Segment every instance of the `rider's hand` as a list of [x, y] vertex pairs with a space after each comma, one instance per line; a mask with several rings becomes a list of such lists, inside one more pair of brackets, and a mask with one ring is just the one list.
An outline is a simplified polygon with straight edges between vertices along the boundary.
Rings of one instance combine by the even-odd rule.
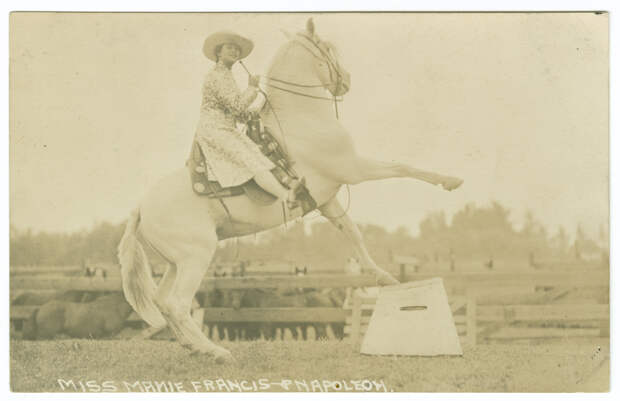
[[258, 87], [260, 77], [256, 75], [249, 75], [248, 80], [248, 86]]
[[262, 93], [258, 93], [257, 97], [248, 108], [249, 113], [259, 113], [260, 111], [263, 107], [266, 101], [265, 97]]

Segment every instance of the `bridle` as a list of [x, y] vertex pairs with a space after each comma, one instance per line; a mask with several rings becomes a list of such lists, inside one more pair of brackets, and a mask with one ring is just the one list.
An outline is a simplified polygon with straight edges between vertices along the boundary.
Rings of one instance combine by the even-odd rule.
[[[337, 89], [341, 84], [344, 79], [339, 68], [339, 63], [327, 52], [319, 45], [320, 41], [317, 37], [316, 41], [313, 36], [301, 32], [297, 34], [300, 38], [293, 41], [303, 47], [313, 56], [321, 61], [325, 62], [328, 66], [330, 78], [330, 85], [335, 84]], [[331, 97], [314, 95], [308, 94], [297, 90], [281, 87], [270, 82], [274, 82], [291, 86], [295, 88], [322, 88], [327, 89], [328, 85], [322, 84], [302, 84], [285, 80], [279, 78], [268, 76], [260, 76], [268, 81], [266, 86], [285, 92], [304, 97], [320, 100], [334, 101], [334, 108], [337, 120], [339, 118], [338, 105], [343, 99], [335, 95]], [[267, 95], [259, 87], [259, 91], [264, 95], [267, 102], [272, 110], [271, 103]], [[252, 75], [243, 62], [240, 59], [239, 62], [249, 75]], [[302, 38], [313, 45], [311, 47], [307, 46], [301, 39]], [[320, 55], [316, 54], [317, 49]], [[334, 82], [334, 75], [336, 78]]]
[[[328, 66], [330, 77], [330, 85], [335, 83], [336, 87], [339, 87], [343, 80], [342, 74], [340, 72], [337, 61], [334, 60], [333, 57], [320, 46], [318, 40], [316, 41], [311, 37], [303, 33], [298, 33], [297, 35], [305, 39], [313, 45], [311, 49], [300, 40], [295, 40], [295, 42], [303, 47], [315, 57], [321, 61], [325, 62]], [[267, 85], [272, 88], [305, 97], [323, 100], [334, 101], [336, 109], [336, 114], [338, 114], [337, 109], [337, 103], [343, 100], [336, 96], [331, 97], [312, 95], [295, 90], [282, 87], [278, 85], [274, 85], [272, 82], [283, 84], [298, 88], [327, 88], [328, 85], [322, 84], [302, 84], [280, 79], [275, 77], [263, 76], [268, 81]], [[317, 55], [314, 49], [318, 50], [321, 55]], [[334, 81], [334, 76], [336, 77]]]
[[[339, 63], [333, 60], [333, 57], [319, 46], [319, 39], [315, 40], [310, 36], [303, 33], [296, 34], [305, 39], [312, 44], [314, 48], [320, 52], [321, 56], [317, 55], [312, 49], [307, 46], [300, 40], [293, 41], [302, 46], [316, 58], [323, 62], [327, 63], [330, 76], [330, 85], [335, 83], [337, 89], [344, 80], [339, 68]], [[337, 103], [343, 100], [334, 94], [333, 98], [313, 95], [281, 87], [268, 82], [267, 85], [272, 88], [297, 95], [310, 98], [324, 100], [333, 101], [337, 120], [339, 118]], [[327, 88], [326, 84], [302, 84], [268, 76], [260, 76], [268, 81], [279, 83], [299, 88]], [[271, 110], [275, 118], [281, 134], [285, 152], [288, 154], [288, 148], [286, 141], [285, 134], [275, 110], [272, 105], [266, 93], [259, 88]], [[350, 205], [351, 197], [349, 185], [347, 183], [348, 199], [347, 207], [340, 216], [324, 216], [330, 218], [340, 218], [348, 212]], [[252, 75], [243, 62], [240, 59], [239, 62], [249, 75]], [[283, 204], [283, 215], [286, 215]], [[337, 77], [334, 83], [334, 75]], [[286, 219], [284, 225], [286, 226]]]

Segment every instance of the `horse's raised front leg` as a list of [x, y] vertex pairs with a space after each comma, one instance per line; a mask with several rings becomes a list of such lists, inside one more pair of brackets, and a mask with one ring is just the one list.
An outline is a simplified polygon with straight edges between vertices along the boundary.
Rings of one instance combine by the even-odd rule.
[[362, 271], [374, 272], [377, 276], [377, 283], [380, 285], [398, 284], [399, 282], [390, 274], [378, 266], [371, 257], [366, 247], [359, 229], [346, 213], [336, 198], [334, 198], [319, 208], [320, 212], [333, 224], [342, 232], [343, 232], [353, 245], [361, 265]]
[[462, 179], [455, 177], [443, 175], [418, 169], [403, 163], [379, 161], [362, 157], [357, 158], [355, 172], [350, 184], [355, 184], [366, 181], [378, 180], [399, 177], [408, 177], [424, 181], [433, 185], [440, 185], [446, 190], [450, 191], [457, 188], [463, 183]]

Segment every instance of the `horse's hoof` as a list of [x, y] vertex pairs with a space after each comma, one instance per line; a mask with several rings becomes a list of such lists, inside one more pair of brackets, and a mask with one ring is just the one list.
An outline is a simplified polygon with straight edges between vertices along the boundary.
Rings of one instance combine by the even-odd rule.
[[377, 284], [380, 286], [393, 285], [400, 284], [400, 282], [390, 274], [386, 272], [382, 272], [377, 275]]
[[192, 344], [191, 343], [179, 342], [180, 345], [184, 348], [190, 350], [192, 350], [192, 353], [197, 352], [197, 350], [194, 350], [194, 348]]
[[224, 348], [218, 347], [219, 348], [214, 350], [212, 346], [207, 347], [193, 346], [190, 354], [191, 356], [204, 355], [209, 355], [213, 356], [217, 364], [231, 363], [235, 362], [235, 358], [232, 356], [231, 352]]
[[449, 191], [456, 189], [462, 185], [463, 181], [462, 179], [454, 177], [446, 177], [440, 185], [446, 190]]
[[231, 352], [227, 350], [222, 350], [224, 351], [218, 351], [215, 355], [214, 353], [215, 361], [218, 364], [231, 364], [235, 362], [236, 361]]

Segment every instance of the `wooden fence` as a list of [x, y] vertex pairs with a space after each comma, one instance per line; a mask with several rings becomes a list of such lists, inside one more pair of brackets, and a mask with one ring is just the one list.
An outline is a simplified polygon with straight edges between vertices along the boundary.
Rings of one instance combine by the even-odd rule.
[[[226, 308], [210, 308], [196, 309], [192, 312], [195, 319], [202, 324], [212, 322], [306, 322], [326, 323], [345, 322], [346, 311], [338, 307], [273, 308], [244, 308], [240, 309]], [[204, 278], [199, 291], [209, 291], [215, 289], [245, 289], [260, 288], [281, 289], [304, 288], [335, 288], [371, 286], [376, 284], [375, 277], [367, 276], [331, 275], [297, 276], [282, 276], [268, 277], [264, 276], [233, 278]], [[105, 279], [96, 277], [68, 277], [46, 276], [42, 277], [17, 274], [11, 276], [10, 284], [11, 292], [15, 292], [27, 290], [53, 290], [64, 291], [68, 290], [89, 291], [120, 291], [122, 287], [120, 277], [109, 277]], [[11, 320], [21, 320], [29, 317], [36, 306], [13, 306], [11, 310]], [[134, 313], [129, 317], [128, 321], [140, 321], [139, 317]], [[141, 337], [152, 335], [155, 331], [147, 331]]]
[[[475, 344], [482, 338], [497, 340], [516, 338], [537, 338], [542, 337], [608, 335], [609, 319], [609, 305], [589, 303], [567, 304], [516, 305], [478, 305], [478, 299], [489, 294], [507, 294], [525, 290], [533, 292], [535, 287], [548, 287], [557, 289], [591, 287], [609, 287], [608, 270], [571, 271], [567, 272], [526, 271], [505, 273], [501, 272], [448, 273], [441, 275], [448, 293], [458, 334], [466, 337], [469, 343]], [[223, 308], [196, 309], [193, 316], [200, 322], [316, 322], [321, 323], [346, 322], [345, 335], [358, 344], [365, 331], [374, 307], [375, 298], [355, 296], [342, 308], [247, 308], [243, 309]], [[304, 276], [258, 276], [234, 278], [204, 278], [199, 290], [268, 288], [273, 289], [309, 288], [347, 288], [370, 287], [377, 285], [374, 276], [368, 275], [353, 276], [349, 275], [320, 274]], [[14, 268], [11, 272], [10, 284], [11, 292], [31, 290], [121, 291], [120, 276], [101, 278], [48, 276], [43, 268], [29, 274]], [[576, 322], [574, 328], [509, 327], [515, 323], [526, 323], [530, 322]], [[29, 317], [35, 307], [16, 306], [11, 308], [11, 320], [17, 320]], [[416, 281], [438, 276], [430, 272], [405, 275], [406, 281]], [[140, 320], [134, 313], [129, 320]]]
[[[609, 336], [609, 306], [605, 304], [509, 305], [477, 305], [476, 296], [470, 293], [467, 297], [456, 296], [450, 298], [450, 304], [458, 335], [465, 338], [467, 343], [475, 346], [480, 338], [491, 340], [507, 340], [543, 338]], [[353, 342], [359, 344], [368, 326], [373, 311], [376, 298], [355, 295], [350, 305], [344, 306], [348, 312], [346, 318], [345, 334], [350, 336]], [[533, 322], [558, 323], [576, 327], [509, 327], [515, 323], [535, 323]]]
[[[554, 304], [550, 303], [574, 289], [592, 287], [608, 289], [609, 283], [609, 273], [604, 270], [553, 272], [537, 271], [506, 273], [449, 273], [443, 275], [444, 286], [447, 290], [455, 324], [459, 336], [464, 337], [469, 344], [476, 345], [480, 339], [493, 340], [510, 340], [542, 338], [609, 336], [609, 305], [591, 302]], [[344, 305], [347, 312], [345, 334], [349, 336], [354, 343], [359, 344], [367, 328], [376, 300], [374, 296], [365, 296], [354, 291], [351, 302]], [[541, 304], [514, 304], [499, 305], [479, 304], [479, 300], [490, 296], [507, 297], [515, 294], [524, 296]], [[407, 281], [420, 280], [432, 278], [432, 274], [425, 274], [406, 275]], [[554, 290], [536, 293], [535, 289], [541, 287]], [[549, 327], [540, 327], [544, 323]]]

